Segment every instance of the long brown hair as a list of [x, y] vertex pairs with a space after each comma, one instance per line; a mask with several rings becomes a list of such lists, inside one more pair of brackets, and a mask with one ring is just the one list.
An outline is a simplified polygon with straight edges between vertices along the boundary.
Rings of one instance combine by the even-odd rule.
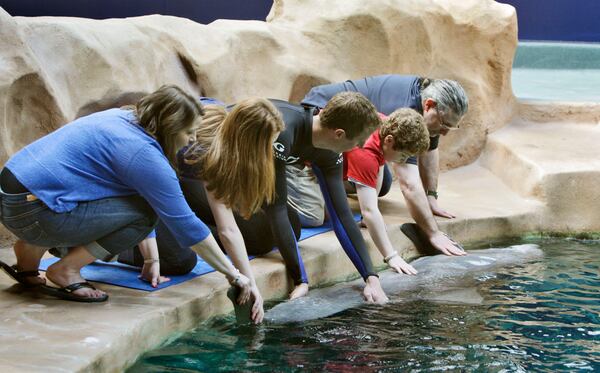
[[196, 134], [196, 143], [189, 148], [184, 155], [185, 163], [201, 162], [202, 177], [208, 190], [214, 193], [215, 197], [227, 206], [236, 210], [245, 218], [249, 218], [252, 214], [259, 210], [263, 204], [272, 202], [275, 197], [275, 175], [272, 145], [275, 134], [283, 130], [284, 124], [281, 115], [270, 101], [260, 98], [251, 98], [240, 102], [228, 114], [222, 107], [214, 105], [206, 105], [202, 125]]
[[204, 111], [200, 103], [190, 95], [175, 85], [164, 85], [154, 92], [140, 99], [135, 106], [134, 111], [140, 126], [144, 128], [148, 134], [155, 138], [161, 146], [172, 167], [177, 170], [176, 154], [179, 149], [177, 149], [177, 138], [179, 134], [192, 126], [204, 113]]

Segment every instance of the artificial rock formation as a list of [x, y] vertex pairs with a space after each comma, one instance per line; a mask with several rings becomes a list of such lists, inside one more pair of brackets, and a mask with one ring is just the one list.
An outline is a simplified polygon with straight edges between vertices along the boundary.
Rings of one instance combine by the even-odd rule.
[[510, 82], [510, 72], [517, 41], [516, 13], [513, 7], [488, 0], [371, 0], [329, 0], [324, 7], [323, 0], [276, 0], [266, 22], [218, 20], [206, 26], [185, 19], [167, 16], [152, 16], [98, 21], [89, 19], [42, 17], [34, 18], [12, 17], [0, 9], [0, 112], [0, 165], [18, 149], [42, 135], [77, 117], [98, 110], [128, 103], [166, 83], [179, 85], [195, 94], [210, 95], [230, 103], [248, 96], [263, 96], [298, 101], [313, 85], [386, 73], [418, 74], [436, 78], [444, 77], [459, 80], [467, 90], [471, 103], [470, 110], [459, 131], [448, 136], [441, 144], [443, 167], [454, 167], [469, 163], [479, 156], [488, 132], [504, 126], [511, 117], [514, 105]]

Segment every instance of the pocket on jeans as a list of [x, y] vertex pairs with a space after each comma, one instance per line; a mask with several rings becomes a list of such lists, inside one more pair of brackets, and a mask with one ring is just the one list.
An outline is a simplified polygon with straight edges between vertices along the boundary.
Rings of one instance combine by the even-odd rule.
[[44, 239], [46, 235], [44, 229], [40, 226], [39, 222], [35, 221], [35, 222], [27, 226], [19, 228], [15, 228], [7, 226], [8, 229], [19, 238], [31, 244], [35, 245], [39, 243]]
[[37, 214], [49, 208], [40, 201], [36, 200], [37, 201], [25, 202], [21, 202], [18, 204], [14, 205], [4, 202], [4, 220], [8, 222], [16, 221], [29, 218], [33, 215]]

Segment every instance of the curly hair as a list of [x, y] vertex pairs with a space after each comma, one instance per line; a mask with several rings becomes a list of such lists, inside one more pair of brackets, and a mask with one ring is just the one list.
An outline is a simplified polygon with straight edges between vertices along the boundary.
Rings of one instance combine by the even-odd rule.
[[424, 123], [423, 116], [414, 110], [407, 108], [403, 108], [395, 111], [386, 118], [380, 128], [379, 134], [381, 142], [390, 134], [394, 140], [393, 150], [406, 152], [412, 155], [417, 155], [426, 151], [429, 147], [430, 141], [429, 136], [429, 132]]

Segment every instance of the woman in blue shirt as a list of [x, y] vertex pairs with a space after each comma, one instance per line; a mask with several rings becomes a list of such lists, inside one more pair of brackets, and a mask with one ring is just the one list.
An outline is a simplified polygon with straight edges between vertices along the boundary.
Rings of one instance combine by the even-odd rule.
[[[142, 273], [155, 283], [160, 281], [158, 255], [152, 234], [158, 218], [164, 222], [180, 244], [192, 247], [215, 269], [225, 274], [230, 282], [241, 288], [243, 301], [250, 299], [251, 281], [236, 269], [223, 254], [207, 227], [191, 210], [183, 197], [175, 169], [177, 150], [186, 144], [198, 128], [203, 110], [194, 98], [175, 86], [164, 86], [155, 92], [146, 96], [130, 109], [111, 109], [80, 118], [27, 146], [10, 158], [0, 175], [0, 221], [19, 238], [14, 247], [17, 260], [16, 266], [0, 265], [18, 281], [64, 299], [88, 302], [101, 302], [108, 298], [107, 294], [95, 288], [81, 277], [79, 269], [97, 259], [106, 260], [138, 244], [145, 259]], [[49, 247], [69, 248], [67, 255], [47, 269], [46, 277], [60, 287], [47, 286], [37, 271], [41, 257]]]

